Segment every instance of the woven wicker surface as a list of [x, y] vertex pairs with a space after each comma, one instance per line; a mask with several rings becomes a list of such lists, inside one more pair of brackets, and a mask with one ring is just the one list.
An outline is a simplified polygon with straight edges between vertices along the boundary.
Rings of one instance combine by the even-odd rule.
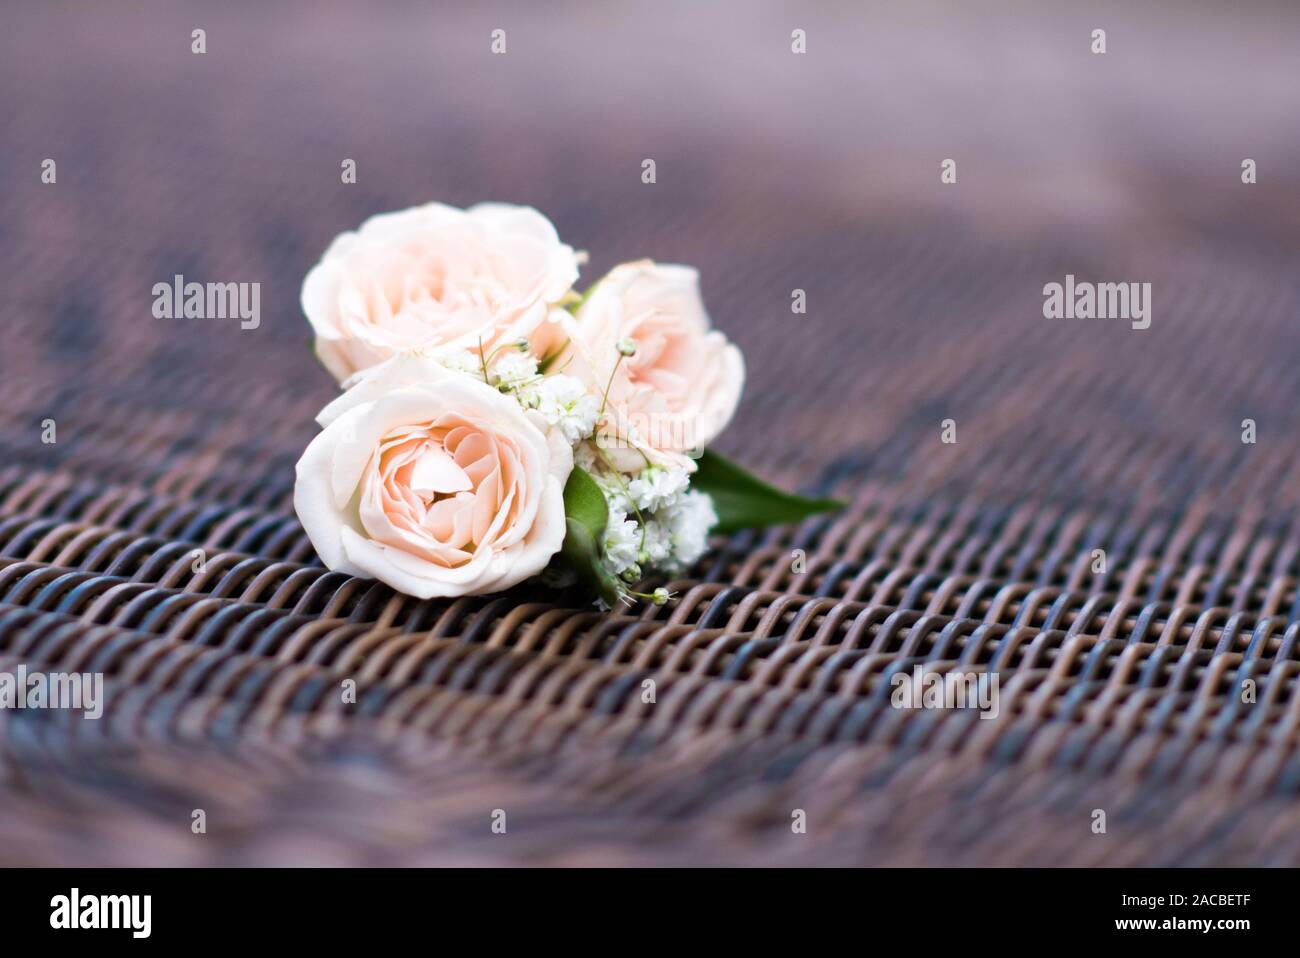
[[[1264, 4], [1247, 17], [1105, 10], [1115, 51], [1105, 67], [1086, 55], [1086, 21], [909, 7], [881, 13], [766, 7], [751, 17], [694, 4], [599, 15], [589, 6], [447, 10], [270, 7], [258, 13], [101, 5], [8, 12], [0, 64], [0, 312], [0, 666], [105, 672], [108, 703], [99, 722], [54, 711], [0, 711], [0, 862], [11, 864], [705, 864], [1300, 864], [1300, 385], [1300, 196], [1297, 85], [1285, 83], [1297, 14]], [[553, 216], [564, 239], [593, 253], [587, 277], [640, 254], [700, 265], [715, 320], [746, 350], [750, 386], [723, 447], [781, 484], [850, 501], [842, 515], [717, 541], [670, 606], [603, 614], [537, 591], [423, 603], [321, 568], [291, 509], [293, 466], [333, 385], [312, 359], [296, 302], [299, 280], [333, 235], [370, 214], [431, 199], [527, 201]], [[1042, 319], [1042, 286], [1065, 277], [1154, 284], [1153, 326]], [[915, 665], [998, 673], [1002, 714], [891, 709], [889, 674]], [[151, 286], [178, 273], [195, 280], [261, 282], [262, 324], [153, 319]], [[806, 59], [789, 54], [789, 29], [804, 25], [812, 40]], [[939, 159], [959, 156], [959, 185], [938, 185]], [[1238, 182], [1241, 156], [1260, 161], [1260, 184]], [[487, 35], [506, 27], [511, 52], [493, 59]], [[193, 27], [207, 28], [209, 54], [188, 52]], [[339, 183], [342, 158], [358, 160], [359, 183]], [[639, 183], [644, 156], [657, 158], [659, 183]], [[38, 181], [45, 156], [58, 159], [57, 185]], [[788, 309], [794, 287], [808, 290], [808, 315]], [[1092, 834], [1092, 810], [1107, 810], [1107, 834]], [[1244, 418], [1258, 423], [1258, 443], [1240, 442]], [[941, 420], [955, 420], [958, 442], [940, 442]]]

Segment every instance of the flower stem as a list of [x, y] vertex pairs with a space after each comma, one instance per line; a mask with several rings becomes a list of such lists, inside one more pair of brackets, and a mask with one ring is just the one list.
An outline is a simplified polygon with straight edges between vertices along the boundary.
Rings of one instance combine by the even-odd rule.
[[612, 386], [612, 383], [620, 364], [624, 358], [623, 354], [619, 353], [618, 357], [612, 369], [602, 397], [602, 401], [598, 416], [603, 417], [607, 402], [609, 392]]

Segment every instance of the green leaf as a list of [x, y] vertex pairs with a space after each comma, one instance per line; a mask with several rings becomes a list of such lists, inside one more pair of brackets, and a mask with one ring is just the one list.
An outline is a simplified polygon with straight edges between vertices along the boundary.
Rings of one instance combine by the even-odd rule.
[[564, 495], [566, 518], [566, 535], [561, 550], [585, 584], [612, 608], [616, 606], [620, 593], [619, 582], [606, 571], [600, 560], [599, 544], [603, 536], [608, 517], [608, 507], [603, 491], [590, 474], [575, 465], [565, 486]]
[[710, 494], [720, 521], [714, 531], [724, 533], [745, 529], [800, 521], [812, 515], [843, 508], [845, 503], [831, 499], [810, 499], [776, 489], [719, 454], [706, 450], [697, 462], [698, 469], [691, 479], [692, 488]]
[[563, 554], [572, 565], [583, 583], [603, 599], [610, 608], [617, 608], [620, 592], [617, 580], [605, 570], [600, 561], [596, 540], [585, 525], [575, 518], [567, 518], [566, 523], [566, 534], [562, 548]]
[[594, 540], [598, 541], [604, 532], [608, 516], [608, 507], [603, 491], [593, 477], [580, 467], [575, 466], [568, 479], [563, 494], [566, 516], [577, 520], [588, 529]]

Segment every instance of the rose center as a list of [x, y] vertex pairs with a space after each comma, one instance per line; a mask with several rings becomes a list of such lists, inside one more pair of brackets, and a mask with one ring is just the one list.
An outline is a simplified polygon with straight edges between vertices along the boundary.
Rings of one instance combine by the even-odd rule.
[[430, 443], [414, 463], [410, 478], [410, 490], [428, 504], [435, 502], [444, 497], [473, 489], [473, 483], [468, 475], [441, 446]]

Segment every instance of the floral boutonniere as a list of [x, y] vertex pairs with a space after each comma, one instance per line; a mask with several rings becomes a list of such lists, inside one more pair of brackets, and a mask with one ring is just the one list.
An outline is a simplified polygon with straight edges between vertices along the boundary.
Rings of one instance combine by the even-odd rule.
[[683, 571], [706, 552], [708, 534], [794, 521], [840, 506], [832, 500], [808, 500], [772, 488], [707, 448], [730, 422], [745, 382], [742, 353], [709, 323], [695, 269], [643, 260], [620, 265], [582, 294], [574, 289], [583, 256], [560, 241], [551, 222], [532, 208], [487, 203], [463, 210], [437, 203], [373, 217], [335, 240], [303, 282], [302, 307], [315, 332], [317, 356], [345, 390], [317, 418], [323, 428], [296, 465], [295, 508], [319, 556], [330, 569], [380, 580], [416, 598], [459, 596], [502, 590], [545, 571], [558, 578], [576, 573], [606, 605], [637, 597], [663, 603], [669, 593], [634, 591], [646, 573]]

